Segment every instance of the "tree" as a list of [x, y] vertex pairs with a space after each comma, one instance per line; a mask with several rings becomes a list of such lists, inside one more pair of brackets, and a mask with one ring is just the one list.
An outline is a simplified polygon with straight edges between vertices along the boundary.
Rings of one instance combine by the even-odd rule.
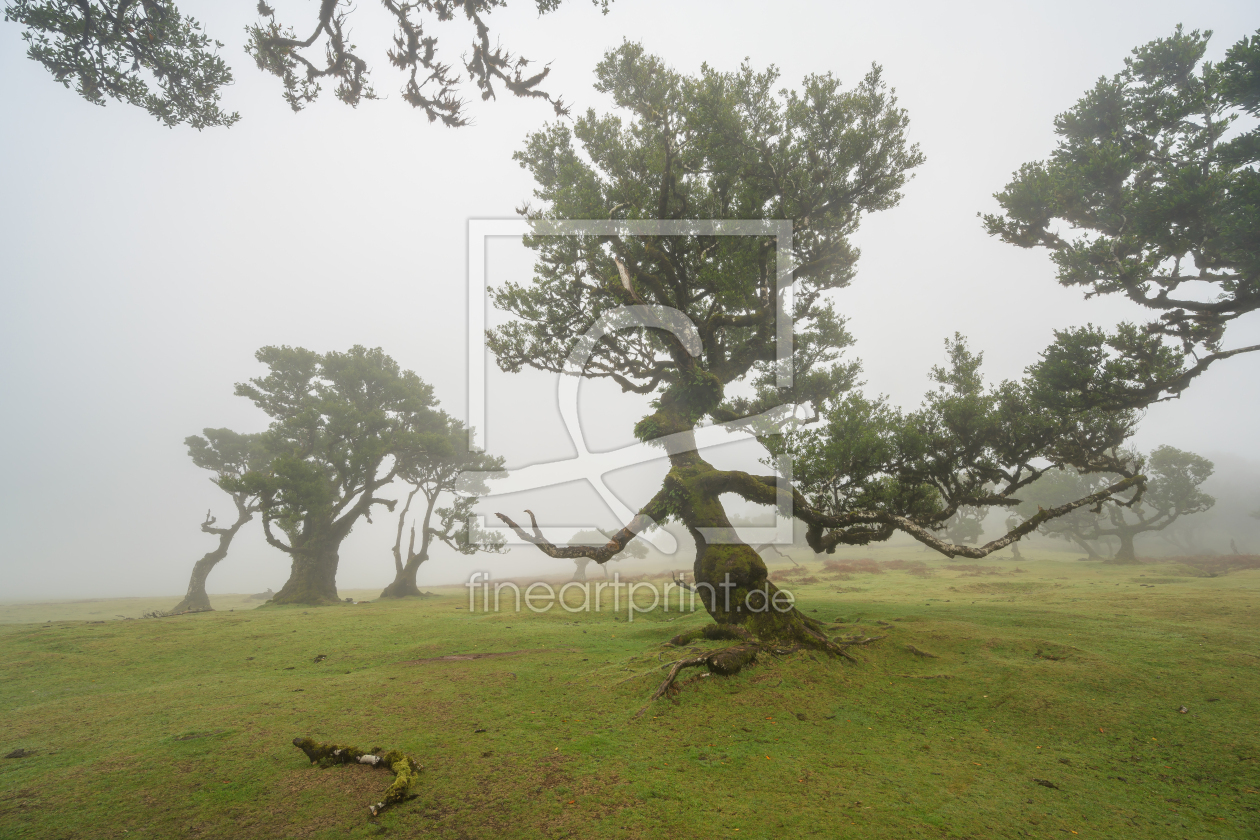
[[236, 520], [229, 527], [216, 527], [217, 519], [208, 511], [200, 527], [203, 532], [217, 536], [220, 544], [195, 563], [186, 595], [171, 612], [176, 613], [207, 611], [212, 609], [205, 587], [208, 576], [214, 567], [227, 556], [231, 542], [237, 533], [260, 509], [258, 496], [239, 485], [240, 478], [252, 470], [265, 469], [271, 457], [261, 434], [240, 434], [227, 429], [205, 428], [202, 436], [193, 435], [185, 439], [189, 454], [195, 465], [216, 475], [210, 480], [231, 496], [237, 511]]
[[[503, 458], [468, 449], [468, 431], [460, 421], [443, 413], [436, 429], [417, 434], [408, 449], [399, 455], [398, 478], [411, 487], [399, 517], [393, 550], [396, 578], [382, 593], [380, 597], [397, 598], [422, 595], [415, 582], [419, 567], [429, 559], [430, 550], [435, 539], [465, 556], [480, 551], [500, 552], [506, 541], [501, 535], [470, 529], [472, 510], [479, 495], [487, 491], [486, 478], [503, 469]], [[416, 494], [423, 496], [423, 510], [420, 516], [420, 546], [416, 545], [416, 526], [413, 519], [405, 560], [402, 551], [403, 530]], [[443, 495], [451, 500], [448, 507], [436, 507]]]
[[[1159, 316], [1143, 325], [1124, 323], [1112, 334], [1092, 326], [1063, 329], [1041, 363], [1042, 375], [1068, 404], [1136, 408], [1177, 396], [1213, 363], [1260, 349], [1260, 345], [1223, 348], [1226, 326], [1260, 306], [1260, 184], [1260, 130], [1254, 127], [1227, 140], [1240, 114], [1260, 114], [1260, 35], [1238, 42], [1219, 66], [1202, 60], [1211, 33], [1185, 32], [1179, 26], [1172, 36], [1136, 48], [1120, 73], [1103, 79], [1070, 110], [1054, 120], [1059, 143], [1047, 161], [1025, 164], [996, 197], [1003, 213], [983, 217], [988, 232], [1014, 245], [1050, 249], [1061, 285], [1084, 288], [1087, 296], [1121, 294]], [[1055, 229], [1060, 223], [1079, 232], [1074, 238]]]
[[419, 435], [446, 429], [444, 416], [436, 410], [432, 388], [412, 372], [403, 370], [381, 350], [354, 346], [350, 351], [321, 354], [302, 348], [268, 346], [257, 351], [256, 358], [269, 367], [269, 374], [235, 386], [237, 395], [247, 397], [272, 418], [264, 441], [275, 456], [266, 470], [252, 470], [230, 485], [258, 495], [266, 541], [291, 556], [291, 577], [271, 601], [278, 604], [325, 604], [339, 601], [335, 581], [341, 543], [360, 519], [369, 520], [374, 505], [393, 510], [397, 502], [375, 495], [398, 477], [403, 455], [414, 451]]
[[[1130, 456], [1148, 476], [1145, 492], [1121, 503], [1109, 502], [1093, 510], [1081, 509], [1072, 514], [1041, 526], [1048, 535], [1071, 540], [1086, 549], [1091, 559], [1098, 559], [1099, 555], [1090, 545], [1113, 538], [1119, 543], [1116, 553], [1103, 562], [1118, 564], [1137, 564], [1134, 542], [1139, 534], [1164, 530], [1182, 518], [1206, 511], [1214, 505], [1215, 499], [1201, 490], [1201, 484], [1212, 475], [1214, 467], [1209, 459], [1168, 446], [1160, 446], [1145, 461], [1136, 455]], [[1106, 479], [1075, 475], [1066, 470], [1058, 476], [1047, 476], [1050, 480], [1040, 488], [1035, 485], [1027, 505], [1033, 504], [1038, 497], [1048, 502], [1090, 490]]]
[[983, 522], [988, 512], [986, 508], [961, 508], [948, 520], [944, 524], [944, 531], [945, 537], [955, 544], [978, 544], [983, 534]]
[[[1071, 468], [1047, 472], [1019, 495], [1022, 501], [1017, 510], [1025, 519], [1047, 506], [1053, 506], [1067, 500], [1091, 494], [1108, 483], [1108, 476], [1101, 474], [1082, 474]], [[1102, 560], [1105, 556], [1098, 550], [1107, 546], [1094, 532], [1102, 511], [1089, 508], [1080, 508], [1064, 516], [1043, 523], [1038, 530], [1049, 538], [1070, 542], [1085, 551], [1089, 560]]]
[[[532, 284], [508, 284], [494, 292], [495, 305], [516, 316], [488, 339], [502, 369], [511, 373], [527, 366], [559, 373], [591, 329], [600, 340], [582, 345], [585, 376], [609, 378], [627, 392], [654, 395], [653, 411], [634, 427], [639, 438], [665, 447], [671, 466], [660, 490], [605, 546], [555, 546], [531, 520], [531, 532], [498, 514], [519, 535], [551, 556], [609, 561], [641, 530], [675, 518], [684, 523], [697, 545], [693, 579], [705, 607], [724, 633], [838, 650], [816, 623], [784, 602], [754, 549], [740, 542], [720, 498], [728, 492], [760, 505], [780, 505], [777, 476], [716, 469], [696, 452], [693, 431], [703, 420], [755, 424], [776, 406], [820, 406], [826, 432], [763, 442], [798, 453], [791, 512], [808, 524], [808, 543], [817, 552], [884, 539], [899, 529], [950, 555], [983, 556], [1035, 529], [1040, 519], [980, 548], [943, 543], [933, 532], [965, 505], [1008, 504], [1010, 496], [982, 489], [998, 481], [1010, 492], [1036, 478], [1030, 460], [1048, 455], [1098, 467], [1093, 455], [1131, 428], [1130, 420], [1093, 412], [1066, 419], [1041, 413], [1024, 387], [1006, 384], [995, 394], [978, 394], [977, 362], [960, 344], [942, 386], [969, 375], [963, 396], [940, 395], [930, 411], [905, 417], [861, 396], [841, 397], [855, 382], [859, 366], [840, 357], [852, 339], [825, 296], [851, 282], [858, 254], [850, 239], [863, 215], [892, 207], [922, 154], [904, 138], [908, 121], [876, 67], [851, 91], [829, 75], [806, 77], [802, 91], [775, 94], [776, 70], [721, 73], [705, 65], [696, 77], [683, 77], [629, 42], [608, 54], [596, 69], [596, 90], [608, 94], [626, 116], [585, 114], [570, 127], [557, 123], [531, 136], [516, 159], [535, 176], [540, 209], [525, 208], [537, 227], [527, 242], [539, 255]], [[789, 314], [779, 290], [774, 242], [762, 236], [672, 235], [550, 235], [551, 219], [793, 219], [791, 386], [778, 387], [777, 324]], [[752, 654], [747, 649], [716, 669], [734, 670]], [[1107, 488], [1110, 494], [1141, 483], [1134, 474]], [[731, 396], [726, 389], [739, 381], [751, 387], [753, 396]]]
[[[4, 19], [22, 24], [30, 58], [43, 64], [58, 81], [94, 104], [104, 105], [107, 97], [142, 107], [168, 127], [185, 123], [199, 130], [208, 126], [229, 126], [239, 120], [239, 113], [222, 111], [219, 105], [223, 89], [234, 81], [230, 69], [216, 51], [224, 45], [208, 37], [195, 19], [181, 15], [173, 0], [6, 0]], [[461, 72], [437, 58], [438, 37], [425, 31], [425, 26], [461, 17], [475, 29], [470, 54], [460, 62], [484, 100], [495, 98], [497, 84], [516, 96], [549, 101], [558, 115], [568, 113], [562, 101], [541, 89], [551, 67], [531, 73], [528, 61], [492, 43], [486, 16], [509, 0], [380, 0], [397, 27], [387, 59], [408, 77], [402, 89], [402, 99], [450, 128], [469, 124], [459, 92]], [[258, 21], [247, 27], [247, 50], [259, 68], [280, 78], [285, 100], [296, 113], [317, 98], [324, 79], [335, 82], [334, 96], [352, 106], [377, 97], [368, 81], [369, 66], [349, 40], [348, 19], [356, 9], [351, 0], [322, 0], [306, 38], [276, 20], [276, 11], [261, 0], [257, 3]], [[533, 0], [541, 15], [556, 10], [563, 0]], [[612, 0], [591, 0], [606, 13]]]
[[[570, 541], [573, 545], [604, 545], [609, 540], [613, 539], [614, 535], [598, 530], [582, 530], [575, 533]], [[641, 540], [632, 540], [618, 553], [612, 556], [607, 562], [614, 562], [630, 557], [637, 559], [647, 558], [647, 549]], [[586, 570], [592, 561], [590, 557], [573, 557], [575, 568], [572, 580], [582, 582], [587, 580]], [[600, 564], [606, 578], [608, 574], [606, 565]]]

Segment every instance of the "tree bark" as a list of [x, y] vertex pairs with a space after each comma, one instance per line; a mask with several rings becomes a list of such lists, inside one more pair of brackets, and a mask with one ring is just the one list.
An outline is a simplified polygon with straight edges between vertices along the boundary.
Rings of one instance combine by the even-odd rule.
[[[578, 582], [587, 582], [587, 568], [592, 559], [588, 558], [577, 558], [574, 560], [575, 568], [572, 579], [570, 580]], [[606, 575], [606, 567], [605, 572]]]
[[225, 529], [212, 527], [215, 521], [207, 512], [207, 519], [202, 525], [202, 530], [208, 533], [216, 534], [219, 538], [219, 546], [214, 550], [207, 553], [195, 563], [186, 594], [181, 602], [170, 611], [175, 614], [213, 610], [205, 586], [208, 576], [214, 567], [227, 556], [230, 545], [234, 537], [241, 527], [252, 519], [252, 513], [238, 505], [238, 518], [233, 525]]
[[341, 539], [330, 536], [305, 540], [301, 545], [294, 545], [291, 551], [291, 571], [289, 579], [269, 603], [281, 604], [325, 605], [340, 602], [335, 581], [339, 558], [339, 547]]
[[399, 524], [393, 549], [396, 571], [395, 580], [382, 591], [380, 598], [422, 597], [424, 593], [419, 590], [416, 581], [418, 569], [427, 559], [432, 536], [430, 528], [432, 515], [437, 495], [430, 497], [426, 496], [427, 504], [422, 524], [421, 548], [419, 552], [415, 552], [416, 532], [415, 524], [411, 529], [406, 562], [402, 561], [401, 540], [405, 519], [415, 494], [421, 489], [418, 485], [408, 496], [406, 504], [399, 517]]
[[1089, 560], [1093, 561], [1103, 559], [1101, 555], [1096, 551], [1091, 542], [1084, 539], [1074, 534], [1071, 539], [1079, 545], [1086, 553]]
[[1115, 555], [1105, 560], [1104, 564], [1123, 565], [1130, 565], [1138, 563], [1135, 552], [1134, 541], [1134, 534], [1130, 532], [1123, 532], [1112, 534], [1120, 540], [1120, 545]]
[[[740, 541], [720, 501], [721, 494], [732, 491], [724, 473], [702, 459], [691, 437], [690, 448], [670, 452], [671, 469], [663, 485], [673, 513], [681, 519], [695, 541], [694, 584], [698, 595], [716, 624], [743, 628], [762, 640], [830, 647], [830, 642], [819, 623], [811, 620], [792, 606], [782, 609], [775, 605], [778, 588], [768, 580], [768, 569], [759, 554], [750, 546]], [[660, 409], [648, 419], [662, 434], [693, 433], [695, 420], [721, 398], [720, 385], [714, 394], [706, 394], [703, 388], [661, 395]], [[787, 599], [780, 596], [778, 605], [787, 606]]]
[[409, 553], [409, 559], [402, 569], [397, 572], [395, 580], [382, 591], [380, 598], [424, 597], [424, 593], [419, 590], [416, 581], [418, 569], [427, 559], [426, 553], [414, 554]]

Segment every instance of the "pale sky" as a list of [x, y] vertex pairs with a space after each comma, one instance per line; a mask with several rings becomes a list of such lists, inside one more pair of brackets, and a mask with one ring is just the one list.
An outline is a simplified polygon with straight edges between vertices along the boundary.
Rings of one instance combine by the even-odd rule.
[[[386, 98], [352, 110], [329, 95], [299, 116], [287, 110], [275, 79], [258, 72], [242, 49], [244, 26], [255, 19], [251, 1], [185, 2], [179, 7], [203, 22], [236, 74], [225, 104], [244, 118], [231, 129], [165, 129], [144, 112], [121, 104], [91, 107], [26, 58], [17, 25], [0, 24], [0, 383], [3, 390], [0, 600], [183, 593], [192, 563], [215, 543], [197, 529], [207, 507], [227, 517], [232, 503], [187, 458], [182, 439], [208, 426], [262, 431], [266, 419], [232, 385], [262, 372], [252, 353], [265, 344], [292, 344], [321, 351], [377, 345], [433, 384], [445, 408], [462, 417], [466, 406], [465, 233], [469, 218], [507, 218], [531, 192], [530, 178], [510, 158], [528, 133], [554, 118], [546, 104], [511, 100], [472, 104], [475, 125], [454, 131], [431, 125], [397, 96], [401, 82], [383, 58], [388, 23], [369, 2], [359, 3], [354, 33]], [[807, 74], [830, 71], [852, 85], [877, 61], [910, 115], [910, 136], [928, 156], [899, 207], [867, 219], [857, 240], [864, 250], [856, 282], [836, 298], [857, 338], [867, 388], [909, 408], [918, 402], [946, 337], [959, 330], [984, 352], [989, 379], [1016, 377], [1051, 340], [1053, 328], [1144, 317], [1124, 302], [1093, 300], [1058, 286], [1046, 252], [1018, 250], [986, 236], [976, 216], [1023, 162], [1044, 158], [1053, 147], [1052, 121], [1138, 45], [1170, 33], [1176, 24], [1215, 31], [1210, 58], [1260, 25], [1254, 4], [1241, 2], [872, 3], [617, 0], [606, 17], [583, 0], [540, 19], [526, 3], [490, 18], [505, 45], [553, 68], [548, 84], [579, 111], [608, 104], [590, 88], [596, 61], [624, 38], [638, 40], [679, 70], [776, 64], [787, 87]], [[1260, 412], [1260, 354], [1226, 361], [1194, 384], [1181, 401], [1151, 408], [1135, 442], [1260, 459], [1254, 419]], [[503, 375], [490, 365], [487, 443], [516, 466], [572, 453], [553, 405], [554, 379], [537, 374]], [[284, 584], [289, 559], [263, 542], [257, 521], [246, 528], [210, 580], [209, 592], [252, 592]], [[382, 587], [392, 579], [392, 521], [383, 511], [374, 526], [360, 525], [343, 547], [339, 586]], [[585, 422], [593, 449], [626, 445], [643, 404], [603, 385], [584, 391]], [[491, 562], [441, 556], [421, 571], [421, 585], [458, 580], [474, 567], [517, 572], [557, 569], [531, 548]], [[527, 505], [572, 516], [607, 517], [590, 493], [569, 487]], [[490, 280], [527, 279], [530, 256], [510, 241], [489, 249]], [[610, 481], [633, 507], [662, 470], [650, 466]], [[1260, 317], [1252, 314], [1229, 327], [1228, 347], [1260, 342]], [[438, 30], [453, 60], [470, 36], [464, 27]], [[314, 4], [284, 3], [281, 19], [305, 20]]]

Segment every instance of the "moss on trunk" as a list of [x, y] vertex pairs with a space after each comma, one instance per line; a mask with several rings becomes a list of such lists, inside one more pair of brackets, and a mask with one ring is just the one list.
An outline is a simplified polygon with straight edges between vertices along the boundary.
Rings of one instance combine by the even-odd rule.
[[390, 769], [395, 775], [394, 781], [388, 788], [382, 801], [368, 806], [371, 814], [374, 818], [388, 807], [409, 798], [408, 791], [422, 769], [418, 763], [401, 751], [393, 750], [386, 752], [377, 747], [369, 752], [350, 745], [322, 744], [308, 738], [294, 738], [292, 744], [304, 752], [312, 763], [324, 767], [353, 763]]

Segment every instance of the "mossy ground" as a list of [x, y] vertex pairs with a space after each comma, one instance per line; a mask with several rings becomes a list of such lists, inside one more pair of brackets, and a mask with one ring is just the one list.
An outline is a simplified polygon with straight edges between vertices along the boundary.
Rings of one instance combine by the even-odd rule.
[[[1167, 567], [1103, 567], [1052, 554], [1020, 565], [1007, 559], [975, 564], [1004, 573], [971, 575], [912, 549], [880, 546], [863, 556], [928, 560], [930, 578], [895, 570], [832, 580], [811, 561], [815, 584], [791, 585], [805, 614], [887, 638], [856, 650], [860, 665], [803, 653], [751, 667], [733, 678], [698, 678], [636, 720], [630, 718], [663, 677], [662, 662], [686, 653], [661, 644], [706, 617], [655, 612], [629, 623], [608, 613], [470, 614], [464, 589], [440, 598], [323, 608], [284, 607], [132, 621], [7, 624], [0, 628], [0, 756], [18, 747], [36, 751], [30, 758], [0, 759], [0, 836], [42, 838], [279, 837], [642, 838], [1250, 838], [1260, 835], [1260, 620], [1260, 570], [1206, 579], [1173, 575]], [[369, 821], [367, 811], [392, 781], [390, 772], [357, 766], [315, 769], [290, 741], [295, 735], [406, 751], [424, 765], [412, 799]], [[95, 602], [93, 621], [129, 612], [116, 602]], [[39, 617], [27, 606], [0, 608], [0, 621]], [[453, 654], [506, 654], [443, 660]]]

